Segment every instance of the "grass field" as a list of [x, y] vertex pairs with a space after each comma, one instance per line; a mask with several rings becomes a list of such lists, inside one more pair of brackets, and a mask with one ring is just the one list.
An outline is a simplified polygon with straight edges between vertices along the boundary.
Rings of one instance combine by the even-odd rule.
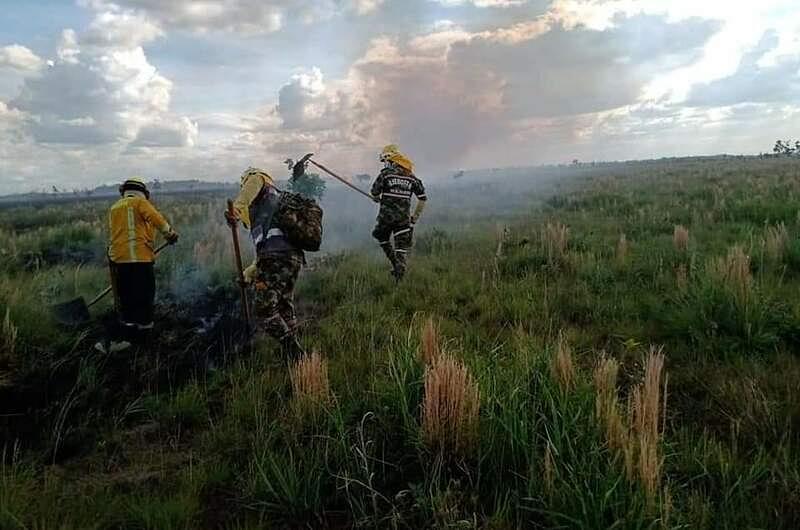
[[[114, 358], [91, 349], [102, 328], [96, 323], [80, 330], [61, 330], [48, 316], [48, 305], [80, 294], [88, 296], [104, 287], [104, 202], [0, 210], [0, 435], [0, 528], [50, 529], [319, 528], [729, 528], [794, 529], [800, 522], [800, 162], [780, 159], [714, 159], [660, 161], [545, 170], [505, 181], [432, 186], [406, 281], [396, 287], [369, 237], [375, 209], [353, 193], [333, 189], [325, 203], [327, 252], [302, 275], [297, 296], [303, 322], [302, 341], [314, 355], [288, 368], [269, 339], [241, 348], [225, 326], [237, 313], [227, 229], [220, 215], [224, 197], [205, 195], [156, 198], [183, 238], [158, 261], [160, 320], [152, 346]], [[107, 301], [95, 313], [99, 320], [110, 309]]]

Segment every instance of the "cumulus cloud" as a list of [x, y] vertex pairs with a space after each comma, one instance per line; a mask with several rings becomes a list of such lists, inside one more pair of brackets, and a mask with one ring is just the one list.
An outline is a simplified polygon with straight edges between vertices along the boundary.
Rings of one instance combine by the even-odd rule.
[[431, 0], [446, 6], [457, 6], [466, 4], [470, 4], [479, 7], [509, 7], [527, 4], [530, 0]]
[[151, 123], [144, 126], [139, 130], [136, 138], [131, 144], [132, 147], [193, 147], [197, 141], [198, 133], [198, 123], [191, 121], [188, 117], [184, 117], [175, 122], [171, 122]]
[[44, 65], [44, 61], [27, 47], [18, 44], [6, 45], [0, 48], [0, 68], [6, 67], [24, 71], [34, 71], [38, 70]]
[[96, 9], [107, 9], [119, 6], [131, 8], [145, 13], [163, 26], [186, 29], [202, 33], [211, 32], [232, 32], [255, 35], [275, 32], [283, 28], [288, 20], [295, 20], [305, 23], [328, 19], [338, 14], [349, 13], [364, 15], [373, 12], [383, 4], [385, 0], [272, 0], [267, 2], [259, 0], [115, 0], [84, 0]]
[[[162, 138], [166, 146], [193, 145], [197, 127], [183, 127], [178, 135], [179, 128], [171, 127], [167, 130], [152, 124], [168, 121], [172, 84], [149, 62], [141, 45], [158, 37], [161, 31], [145, 17], [124, 9], [98, 13], [85, 32], [78, 34], [70, 29], [64, 30], [56, 52], [57, 59], [39, 75], [26, 79], [18, 96], [10, 101], [10, 106], [26, 114], [27, 130], [37, 142], [69, 144], [102, 144], [137, 141], [152, 148]], [[178, 120], [174, 123], [187, 125], [188, 120]]]
[[761, 60], [779, 45], [777, 32], [771, 31], [766, 33], [756, 47], [744, 55], [736, 71], [732, 75], [708, 83], [695, 85], [692, 89], [686, 101], [686, 105], [702, 107], [717, 107], [735, 105], [745, 103], [789, 103], [800, 104], [800, 54], [780, 56], [774, 59], [771, 64], [763, 65]]

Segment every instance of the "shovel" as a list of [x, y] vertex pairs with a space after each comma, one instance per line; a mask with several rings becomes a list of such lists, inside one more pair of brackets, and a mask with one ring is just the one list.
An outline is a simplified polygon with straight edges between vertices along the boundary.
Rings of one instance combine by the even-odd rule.
[[[90, 320], [89, 308], [96, 304], [112, 291], [112, 286], [109, 286], [87, 304], [83, 297], [80, 297], [66, 302], [54, 305], [51, 308], [53, 316], [57, 322], [66, 326], [77, 326], [85, 323]], [[154, 254], [158, 254], [162, 250], [170, 244], [165, 243], [155, 249]]]

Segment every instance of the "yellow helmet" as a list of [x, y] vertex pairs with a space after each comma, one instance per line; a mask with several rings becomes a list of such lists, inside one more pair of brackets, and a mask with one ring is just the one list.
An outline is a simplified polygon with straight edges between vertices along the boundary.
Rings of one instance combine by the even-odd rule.
[[265, 171], [261, 169], [253, 167], [248, 167], [242, 174], [240, 178], [240, 185], [243, 185], [246, 180], [253, 175], [257, 175], [265, 179], [268, 183], [272, 184], [272, 179], [269, 174]]
[[380, 161], [385, 164], [392, 164], [400, 167], [410, 172], [413, 172], [413, 163], [405, 156], [400, 152], [398, 146], [395, 144], [389, 144], [384, 147], [380, 156]]
[[124, 192], [130, 190], [142, 192], [145, 196], [145, 197], [149, 199], [150, 193], [144, 180], [144, 179], [138, 176], [134, 176], [125, 180], [119, 187], [119, 191], [120, 195], [124, 195]]
[[381, 162], [385, 163], [389, 160], [392, 155], [399, 154], [399, 147], [395, 144], [390, 144], [385, 146], [382, 150], [379, 158]]

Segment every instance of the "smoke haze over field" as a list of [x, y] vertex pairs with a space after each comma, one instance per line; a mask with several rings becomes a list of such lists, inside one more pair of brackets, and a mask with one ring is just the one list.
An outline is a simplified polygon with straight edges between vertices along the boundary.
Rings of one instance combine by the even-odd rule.
[[313, 150], [328, 165], [346, 174], [376, 172], [376, 152], [385, 143], [399, 143], [415, 161], [422, 174], [445, 174], [449, 169], [523, 165], [579, 159], [622, 159], [722, 152], [756, 152], [769, 149], [777, 137], [795, 137], [800, 105], [800, 14], [794, 0], [748, 2], [669, 0], [283, 0], [271, 3], [252, 0], [171, 1], [139, 0], [82, 0], [67, 2], [9, 0], [0, 28], [0, 194], [44, 188], [86, 188], [136, 173], [150, 178], [232, 180], [248, 165], [258, 165], [282, 175], [281, 160]]

